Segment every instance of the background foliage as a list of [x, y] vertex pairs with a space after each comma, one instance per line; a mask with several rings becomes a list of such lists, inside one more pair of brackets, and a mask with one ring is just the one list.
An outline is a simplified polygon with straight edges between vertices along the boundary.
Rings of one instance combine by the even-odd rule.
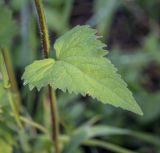
[[[103, 35], [103, 42], [107, 44], [107, 48], [110, 52], [109, 57], [111, 61], [115, 64], [123, 78], [128, 84], [130, 89], [144, 112], [144, 116], [141, 117], [126, 111], [101, 104], [89, 97], [78, 96], [57, 91], [59, 112], [61, 120], [61, 146], [63, 149], [63, 153], [92, 153], [115, 152], [121, 152], [160, 153], [160, 109], [159, 105], [160, 101], [160, 29], [160, 0], [154, 0], [90, 0], [45, 0], [44, 3], [47, 21], [49, 28], [51, 44], [54, 44], [56, 38], [76, 25], [88, 24], [92, 27], [97, 29], [100, 35]], [[0, 76], [0, 152], [9, 153], [49, 153], [53, 151], [52, 144], [50, 140], [50, 115], [48, 101], [45, 88], [39, 94], [37, 90], [29, 91], [27, 85], [25, 88], [21, 79], [25, 66], [31, 63], [36, 59], [41, 59], [40, 51], [41, 49], [37, 22], [36, 21], [36, 14], [33, 2], [25, 0], [21, 1], [17, 0], [0, 1], [0, 47], [8, 48], [15, 73], [21, 98], [20, 103], [16, 104], [20, 109], [20, 121], [24, 124], [24, 128], [20, 129], [15, 119], [16, 115], [11, 106], [10, 98], [8, 98], [10, 93], [15, 94], [14, 92], [3, 88], [1, 72]], [[53, 54], [55, 52], [52, 46]]]

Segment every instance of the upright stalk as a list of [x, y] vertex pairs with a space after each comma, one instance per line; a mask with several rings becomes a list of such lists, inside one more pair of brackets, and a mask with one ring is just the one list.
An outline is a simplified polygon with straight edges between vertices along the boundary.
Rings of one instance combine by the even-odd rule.
[[[40, 31], [42, 47], [43, 53], [42, 51], [43, 57], [44, 58], [49, 58], [49, 54], [50, 44], [48, 30], [47, 26], [44, 12], [43, 7], [41, 0], [34, 0], [35, 2], [37, 12], [38, 16], [38, 20]], [[48, 86], [49, 97], [50, 105], [51, 116], [52, 132], [52, 140], [54, 144], [55, 148], [55, 153], [60, 153], [59, 146], [59, 128], [58, 113], [56, 104], [56, 100], [55, 93], [51, 86], [49, 84]]]
[[50, 105], [51, 115], [52, 132], [52, 140], [54, 141], [55, 147], [55, 153], [59, 153], [60, 152], [59, 147], [59, 125], [58, 120], [59, 120], [57, 108], [56, 98], [55, 93], [51, 86], [48, 86], [49, 94]]
[[15, 101], [19, 99], [15, 98], [15, 96], [13, 92], [13, 89], [11, 89], [15, 87], [12, 87], [14, 83], [13, 82], [13, 78], [11, 79], [9, 78], [13, 77], [9, 75], [11, 75], [10, 70], [13, 67], [9, 67], [8, 62], [6, 62], [4, 54], [5, 54], [4, 51], [5, 51], [4, 49], [0, 49], [0, 67], [2, 75], [4, 88], [5, 88], [8, 94], [8, 99], [10, 103], [14, 116], [18, 126], [20, 126], [18, 127], [22, 129], [23, 127], [23, 126], [20, 120], [19, 111], [17, 108], [16, 102], [18, 101]]
[[38, 16], [38, 20], [40, 31], [41, 39], [43, 54], [44, 58], [48, 58], [49, 56], [50, 43], [49, 38], [48, 30], [45, 17], [43, 6], [41, 0], [34, 0], [35, 2], [37, 12]]
[[5, 48], [1, 49], [4, 59], [8, 73], [9, 80], [10, 80], [12, 95], [13, 95], [13, 99], [15, 102], [16, 107], [18, 111], [20, 111], [21, 105], [21, 99], [17, 83], [15, 75], [13, 66], [10, 54], [8, 48]]

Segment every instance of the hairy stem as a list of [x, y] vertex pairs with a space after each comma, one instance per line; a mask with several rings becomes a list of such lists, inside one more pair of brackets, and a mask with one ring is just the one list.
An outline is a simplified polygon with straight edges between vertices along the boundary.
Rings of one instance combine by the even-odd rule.
[[[55, 153], [59, 153], [60, 152], [59, 147], [59, 128], [58, 113], [56, 104], [56, 100], [55, 91], [53, 90], [51, 86], [48, 86], [49, 97], [50, 105], [51, 116], [52, 132], [52, 140], [54, 144], [55, 148]], [[41, 0], [34, 0], [35, 2], [37, 12], [38, 16], [38, 20], [39, 24], [41, 38], [42, 44], [43, 54], [44, 58], [49, 58], [49, 54], [50, 44], [48, 30], [44, 13], [43, 6]]]
[[44, 12], [43, 7], [41, 0], [34, 0], [35, 2], [37, 12], [38, 16], [38, 20], [40, 31], [41, 39], [43, 54], [44, 58], [48, 58], [49, 56], [50, 43], [49, 38], [48, 30], [47, 26]]

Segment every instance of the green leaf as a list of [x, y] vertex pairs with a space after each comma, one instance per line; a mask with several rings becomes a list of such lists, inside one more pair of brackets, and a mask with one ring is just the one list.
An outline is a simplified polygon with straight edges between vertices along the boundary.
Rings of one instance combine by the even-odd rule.
[[7, 92], [3, 86], [3, 84], [1, 80], [0, 83], [0, 107], [3, 107], [9, 104], [9, 102]]
[[12, 153], [12, 146], [6, 142], [4, 140], [0, 139], [0, 152], [3, 153]]
[[0, 18], [0, 47], [6, 47], [11, 44], [11, 42], [12, 38], [15, 33], [15, 24], [12, 20], [12, 14], [10, 10], [4, 6], [2, 5], [0, 5], [0, 11], [1, 9]]
[[[73, 2], [75, 0], [56, 0], [52, 1], [48, 0], [49, 5], [45, 7], [46, 21], [47, 19], [48, 27], [50, 28], [54, 31], [59, 35], [64, 33], [65, 32], [69, 29], [69, 23], [70, 15], [72, 10]], [[51, 5], [54, 7], [47, 7]], [[64, 7], [61, 7], [62, 6]]]
[[[92, 139], [95, 137], [102, 137], [111, 136], [111, 137], [120, 135], [124, 137], [124, 136], [128, 136], [125, 138], [127, 139], [129, 135], [129, 137], [132, 141], [133, 138], [136, 138], [138, 142], [141, 141], [143, 141], [150, 144], [155, 146], [155, 147], [159, 148], [160, 144], [160, 138], [151, 134], [140, 132], [134, 131], [127, 129], [123, 128], [119, 128], [111, 126], [101, 125], [97, 125], [95, 126], [82, 126], [75, 130], [70, 137], [69, 137], [67, 142], [63, 149], [62, 153], [70, 153], [75, 152], [75, 151], [79, 146], [83, 144], [84, 145], [88, 144], [87, 142], [95, 141]], [[115, 144], [110, 144], [110, 145], [106, 143], [106, 147], [103, 147], [115, 152], [120, 147], [121, 148], [119, 151], [124, 153], [126, 151], [128, 151], [124, 148], [122, 148], [119, 146], [113, 145]], [[125, 149], [125, 151], [123, 151], [123, 149]], [[120, 151], [121, 149], [122, 149], [122, 151]], [[113, 149], [115, 148], [116, 150]]]
[[139, 153], [134, 151], [129, 150], [126, 148], [124, 148], [120, 146], [107, 142], [99, 140], [93, 139], [95, 140], [89, 140], [85, 142], [84, 141], [84, 145], [92, 147], [101, 147], [101, 148], [109, 150], [116, 153]]
[[97, 40], [96, 30], [92, 29], [87, 26], [77, 26], [68, 32], [57, 40], [54, 46], [56, 50], [56, 59], [48, 59], [36, 61], [32, 64], [27, 67], [23, 75], [24, 84], [29, 84], [30, 89], [37, 87], [39, 91], [41, 88], [50, 84], [53, 88], [57, 89], [58, 88], [65, 92], [67, 89], [69, 93], [73, 92], [77, 94], [79, 93], [83, 95], [87, 94], [94, 98], [99, 100], [106, 104], [106, 103], [129, 110], [138, 114], [143, 114], [139, 106], [138, 106], [131, 93], [128, 89], [126, 84], [117, 73], [117, 70], [111, 63], [108, 59], [103, 56], [108, 53], [102, 48], [106, 46], [101, 41]]
[[75, 151], [78, 147], [79, 146], [85, 142], [85, 141], [97, 136], [114, 135], [123, 135], [128, 134], [128, 130], [125, 130], [118, 128], [106, 126], [92, 126], [94, 127], [88, 126], [83, 126], [79, 128], [75, 131], [73, 133], [71, 136], [69, 143], [68, 143], [65, 145], [62, 153], [71, 153], [75, 152]]
[[[97, 28], [100, 34], [103, 34], [106, 39], [109, 35], [110, 30], [114, 17], [115, 14], [117, 10], [120, 6], [122, 2], [121, 0], [95, 0], [94, 7], [94, 16], [87, 22], [92, 26], [97, 26]], [[104, 40], [106, 40], [105, 38]]]

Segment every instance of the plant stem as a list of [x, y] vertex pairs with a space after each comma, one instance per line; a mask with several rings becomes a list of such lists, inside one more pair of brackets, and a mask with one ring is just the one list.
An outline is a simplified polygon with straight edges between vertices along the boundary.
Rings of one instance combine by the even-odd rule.
[[16, 103], [16, 107], [18, 111], [20, 111], [21, 105], [21, 99], [19, 91], [17, 84], [17, 82], [15, 76], [14, 70], [12, 64], [13, 66], [10, 54], [8, 48], [4, 48], [3, 47], [2, 52], [6, 66], [8, 74], [9, 80], [11, 85], [11, 89], [13, 97], [13, 101], [17, 102]]
[[56, 141], [54, 142], [55, 144], [55, 152], [57, 153], [61, 152], [59, 150], [59, 123], [58, 112], [56, 108], [57, 108], [56, 98], [55, 93], [51, 86], [48, 86], [49, 96], [50, 103], [51, 115], [51, 121], [52, 127], [55, 129], [52, 129], [52, 140]]
[[44, 12], [43, 7], [41, 0], [34, 0], [35, 2], [37, 12], [38, 16], [38, 20], [40, 31], [41, 39], [43, 54], [44, 58], [48, 58], [49, 56], [50, 43], [49, 38], [48, 30], [47, 26]]
[[37, 123], [30, 118], [25, 117], [21, 116], [20, 115], [20, 120], [25, 123], [26, 123], [31, 126], [35, 127], [35, 128], [40, 130], [41, 132], [46, 133], [48, 134], [46, 128], [45, 128], [41, 125]]
[[0, 51], [0, 68], [2, 75], [3, 84], [4, 88], [8, 89], [9, 87], [10, 89], [10, 82], [7, 70], [3, 55], [2, 50], [1, 48]]
[[[56, 99], [55, 92], [49, 84], [48, 87], [49, 96], [50, 106], [51, 116], [52, 132], [52, 140], [54, 144], [55, 148], [55, 153], [60, 153], [59, 146], [59, 128], [58, 113], [56, 103]], [[34, 0], [35, 2], [37, 12], [38, 16], [38, 20], [40, 31], [42, 45], [43, 53], [44, 58], [49, 58], [49, 54], [50, 44], [48, 30], [47, 26], [44, 12], [43, 7], [41, 0]]]
[[11, 78], [8, 68], [10, 66], [6, 65], [9, 64], [5, 61], [4, 54], [4, 49], [0, 49], [0, 67], [2, 74], [3, 81], [4, 83], [4, 87], [7, 91], [8, 95], [8, 99], [10, 103], [10, 105], [12, 109], [14, 116], [18, 126], [22, 129], [23, 129], [23, 126], [20, 120], [19, 111], [17, 108], [16, 101], [15, 96], [14, 98], [14, 93], [12, 91], [12, 86], [13, 82], [12, 82], [13, 80], [11, 79], [10, 81], [10, 76]]

